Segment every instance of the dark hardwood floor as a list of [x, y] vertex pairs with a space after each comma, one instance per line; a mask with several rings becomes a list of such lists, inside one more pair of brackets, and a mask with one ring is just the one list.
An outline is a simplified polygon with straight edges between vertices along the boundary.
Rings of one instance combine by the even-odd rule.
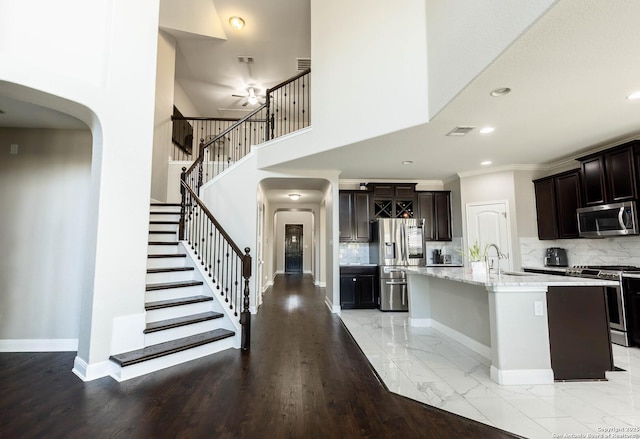
[[289, 275], [278, 277], [252, 322], [252, 344], [250, 353], [232, 350], [121, 383], [109, 378], [83, 383], [71, 371], [75, 353], [0, 353], [0, 438], [318, 438], [511, 438], [515, 436], [488, 426], [456, 416], [388, 392], [375, 376], [366, 359], [336, 316], [330, 314], [319, 289], [315, 288], [308, 276]]

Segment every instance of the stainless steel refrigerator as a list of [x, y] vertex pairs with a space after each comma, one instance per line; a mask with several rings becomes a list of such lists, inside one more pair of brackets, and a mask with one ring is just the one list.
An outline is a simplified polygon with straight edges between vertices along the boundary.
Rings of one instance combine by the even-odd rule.
[[408, 266], [424, 266], [426, 262], [425, 255], [424, 230], [424, 219], [408, 219], [377, 219], [372, 224], [372, 242], [370, 246], [370, 262], [375, 263], [379, 266], [380, 288], [380, 311], [408, 311], [408, 302], [406, 272], [404, 268]]

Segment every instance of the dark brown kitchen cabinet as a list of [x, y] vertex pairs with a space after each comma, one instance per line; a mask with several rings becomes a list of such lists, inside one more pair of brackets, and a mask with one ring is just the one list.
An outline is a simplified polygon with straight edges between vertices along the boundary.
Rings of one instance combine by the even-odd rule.
[[415, 183], [409, 184], [381, 183], [369, 183], [368, 186], [372, 188], [371, 218], [415, 218]]
[[342, 309], [373, 309], [378, 307], [379, 286], [376, 266], [344, 266], [340, 268], [340, 304]]
[[551, 364], [555, 380], [601, 380], [606, 378], [604, 373], [614, 369], [605, 288], [601, 286], [549, 286], [547, 295], [546, 293]]
[[584, 201], [584, 206], [589, 206], [633, 200], [637, 198], [637, 184], [636, 157], [633, 151], [640, 141], [635, 141], [603, 151], [580, 158], [582, 170]]
[[339, 196], [339, 242], [370, 242], [370, 218], [369, 193], [362, 191], [340, 191]]
[[578, 238], [578, 225], [576, 215], [576, 209], [581, 207], [581, 185], [580, 170], [576, 169], [540, 179], [534, 181], [538, 234], [539, 239], [544, 240], [564, 238]]
[[417, 192], [417, 217], [425, 219], [425, 240], [432, 241], [449, 241], [452, 239], [451, 226], [451, 214], [450, 191], [423, 191]]

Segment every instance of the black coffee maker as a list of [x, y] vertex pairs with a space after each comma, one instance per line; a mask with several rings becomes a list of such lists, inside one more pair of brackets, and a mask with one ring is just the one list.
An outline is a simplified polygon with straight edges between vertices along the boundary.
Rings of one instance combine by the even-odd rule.
[[544, 266], [567, 267], [568, 265], [568, 261], [565, 249], [556, 247], [546, 248], [546, 255], [544, 259]]

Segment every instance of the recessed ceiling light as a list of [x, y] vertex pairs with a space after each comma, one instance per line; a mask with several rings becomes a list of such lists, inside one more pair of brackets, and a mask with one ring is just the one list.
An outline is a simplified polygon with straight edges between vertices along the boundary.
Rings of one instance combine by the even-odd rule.
[[631, 94], [627, 96], [627, 99], [631, 100], [635, 100], [640, 99], [640, 91], [636, 91]]
[[503, 96], [507, 94], [511, 91], [511, 89], [507, 87], [502, 87], [504, 88], [498, 88], [490, 92], [490, 95], [494, 97], [498, 97]]
[[245, 22], [241, 17], [235, 16], [233, 16], [229, 18], [229, 22], [232, 27], [238, 30], [240, 30], [244, 27], [245, 23]]
[[301, 195], [296, 193], [293, 193], [288, 195], [288, 197], [293, 201], [295, 201], [301, 198]]
[[490, 127], [485, 127], [480, 130], [481, 135], [482, 134], [487, 134], [492, 133], [495, 129], [496, 128]]
[[487, 161], [489, 160], [481, 162], [481, 165], [486, 166], [492, 164], [492, 161]]
[[411, 164], [414, 162], [410, 160], [406, 160], [402, 162], [402, 164], [407, 165]]

